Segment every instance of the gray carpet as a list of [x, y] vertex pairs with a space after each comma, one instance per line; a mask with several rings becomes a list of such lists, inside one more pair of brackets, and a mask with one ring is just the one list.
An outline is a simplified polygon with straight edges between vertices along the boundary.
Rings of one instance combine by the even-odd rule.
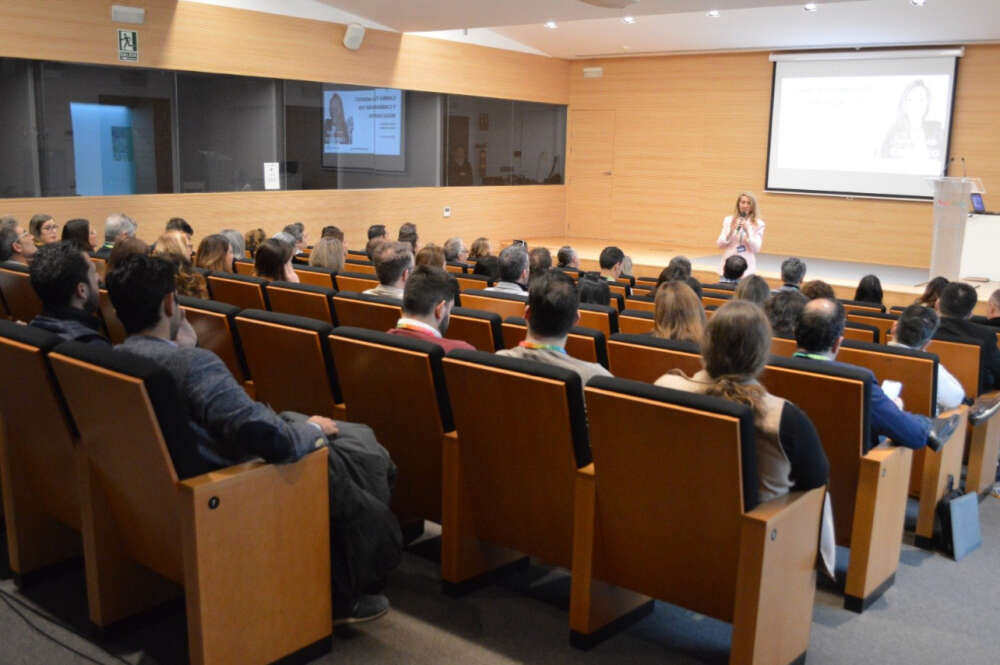
[[[499, 583], [456, 600], [441, 594], [434, 550], [438, 541], [432, 537], [416, 544], [390, 579], [388, 591], [394, 609], [382, 620], [336, 633], [332, 653], [312, 662], [335, 665], [459, 663], [477, 665], [510, 663], [677, 664], [727, 664], [731, 631], [729, 625], [658, 602], [654, 614], [586, 653], [567, 646], [569, 577], [565, 572], [534, 565]], [[984, 545], [961, 562], [912, 547], [912, 535], [905, 535], [902, 557], [895, 585], [861, 616], [842, 609], [842, 596], [822, 588], [817, 594], [808, 661], [810, 665], [867, 663], [927, 665], [955, 662], [971, 665], [993, 664], [1000, 652], [1000, 636], [996, 611], [1000, 586], [1000, 500], [988, 498], [979, 505]], [[103, 636], [88, 631], [81, 564], [50, 571], [18, 592], [6, 567], [6, 543], [4, 538], [0, 572], [0, 664], [126, 663], [160, 665], [187, 662], [183, 606], [178, 602], [129, 621]], [[73, 629], [68, 631], [37, 612]], [[85, 655], [76, 655], [53, 638]]]

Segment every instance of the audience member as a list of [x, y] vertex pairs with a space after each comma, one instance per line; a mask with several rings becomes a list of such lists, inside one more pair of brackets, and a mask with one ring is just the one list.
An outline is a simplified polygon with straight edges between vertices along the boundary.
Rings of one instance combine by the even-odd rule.
[[1000, 289], [998, 289], [993, 291], [987, 302], [987, 311], [986, 316], [988, 325], [995, 327], [1000, 327]]
[[853, 299], [858, 302], [872, 303], [878, 305], [883, 305], [883, 291], [879, 278], [872, 274], [865, 276], [860, 280]]
[[801, 288], [801, 292], [807, 299], [811, 300], [823, 298], [836, 299], [835, 293], [832, 287], [827, 283], [821, 280], [811, 280], [803, 284]]
[[244, 237], [246, 251], [249, 251], [251, 259], [255, 256], [257, 248], [263, 243], [266, 238], [266, 234], [263, 229], [258, 228], [247, 232]]
[[557, 268], [568, 268], [578, 270], [580, 269], [578, 255], [576, 251], [573, 247], [567, 245], [560, 248], [557, 253]]
[[695, 342], [700, 344], [706, 323], [706, 316], [701, 301], [684, 281], [669, 281], [661, 285], [656, 291], [653, 336], [666, 339]]
[[741, 279], [735, 290], [734, 299], [746, 300], [758, 305], [762, 306], [771, 294], [770, 288], [764, 279], [758, 275], [754, 274], [745, 277]]
[[227, 239], [232, 249], [234, 260], [244, 259], [246, 255], [245, 246], [245, 241], [243, 235], [239, 231], [231, 229], [227, 229], [219, 232], [219, 235], [221, 235]]
[[59, 241], [59, 226], [52, 216], [45, 214], [36, 214], [29, 220], [29, 230], [33, 237], [37, 246], [40, 247], [46, 244], [54, 243]]
[[498, 355], [531, 360], [569, 369], [579, 373], [583, 386], [594, 376], [612, 376], [602, 365], [581, 360], [568, 355], [565, 346], [569, 332], [579, 321], [578, 303], [579, 298], [576, 286], [570, 276], [558, 270], [549, 270], [532, 281], [524, 314], [527, 324], [526, 339], [515, 348], [498, 351]]
[[97, 243], [97, 236], [96, 231], [88, 220], [80, 218], [68, 220], [62, 229], [62, 241], [67, 241], [73, 243], [79, 250], [84, 252], [89, 256], [93, 256]]
[[385, 240], [387, 239], [387, 233], [385, 225], [381, 224], [373, 224], [375, 225], [370, 225], [367, 231], [367, 237], [369, 241], [379, 238]]
[[13, 216], [7, 215], [0, 216], [0, 232], [8, 228], [12, 230], [19, 225], [18, 220]]
[[282, 232], [292, 237], [293, 254], [302, 254], [308, 245], [308, 234], [303, 223], [299, 222], [295, 222], [287, 225], [283, 228]]
[[424, 265], [440, 267], [444, 270], [446, 263], [445, 253], [442, 248], [434, 244], [430, 243], [420, 249], [415, 256], [415, 265]]
[[601, 278], [599, 274], [595, 273], [584, 273], [579, 277], [578, 284], [580, 296], [580, 303], [585, 304], [609, 305], [611, 296], [610, 288], [607, 281]]
[[727, 288], [735, 289], [735, 287], [746, 271], [748, 265], [746, 259], [738, 254], [735, 254], [727, 258], [723, 266], [723, 274], [717, 285]]
[[701, 283], [697, 279], [690, 275], [685, 281], [689, 287], [693, 290], [700, 300], [703, 296], [703, 293]]
[[15, 220], [14, 226], [4, 225], [0, 231], [0, 261], [10, 261], [29, 266], [38, 251], [34, 239], [30, 232], [24, 230]]
[[323, 227], [321, 234], [321, 238], [332, 238], [344, 243], [344, 233], [340, 228], [334, 225], [328, 225]]
[[667, 373], [654, 382], [658, 386], [704, 394], [747, 405], [752, 409], [756, 433], [758, 488], [760, 501], [766, 502], [794, 491], [806, 491], [826, 484], [829, 476], [829, 464], [815, 428], [804, 412], [793, 403], [769, 393], [757, 380], [769, 359], [772, 332], [766, 318], [760, 308], [744, 301], [733, 301], [723, 305], [707, 324], [701, 343], [704, 368], [689, 378], [681, 373]]
[[539, 274], [552, 268], [552, 258], [549, 250], [544, 247], [537, 247], [530, 250], [529, 255], [529, 279], [533, 278]]
[[374, 262], [374, 257], [381, 245], [388, 242], [384, 236], [379, 236], [372, 238], [367, 242], [365, 251], [369, 261]]
[[776, 290], [799, 290], [803, 281], [807, 268], [805, 262], [795, 256], [784, 260], [781, 265], [781, 277], [783, 284]]
[[344, 270], [345, 262], [347, 255], [347, 251], [342, 241], [332, 236], [323, 236], [320, 240], [313, 248], [309, 258], [309, 266], [325, 268], [336, 274]]
[[175, 267], [177, 291], [180, 295], [204, 299], [210, 298], [206, 280], [204, 276], [192, 270], [191, 256], [189, 240], [186, 234], [179, 230], [164, 232], [152, 247], [152, 254], [167, 260]]
[[73, 242], [63, 241], [48, 244], [38, 249], [30, 268], [30, 281], [42, 304], [42, 312], [31, 321], [29, 325], [56, 333], [65, 340], [105, 344], [110, 343], [101, 333], [101, 323], [96, 314], [100, 305], [98, 275], [93, 263]]
[[134, 238], [137, 231], [137, 223], [125, 214], [121, 213], [113, 213], [105, 219], [104, 244], [95, 252], [95, 256], [107, 260], [110, 256], [112, 250], [117, 242], [126, 238]]
[[106, 262], [106, 272], [112, 270], [127, 256], [134, 254], [148, 254], [150, 247], [143, 241], [134, 237], [127, 237], [118, 241], [113, 248]]
[[975, 323], [969, 320], [977, 301], [976, 290], [965, 282], [950, 282], [941, 292], [936, 306], [941, 317], [937, 335], [940, 339], [976, 339], [980, 345], [980, 389], [984, 392], [1000, 388], [1000, 350], [997, 346], [996, 332], [992, 327]]
[[770, 296], [763, 306], [764, 311], [770, 322], [774, 336], [791, 339], [795, 339], [795, 326], [798, 318], [808, 301], [807, 297], [797, 290], [791, 289], [787, 290], [779, 290]]
[[473, 274], [478, 275], [483, 275], [489, 278], [494, 283], [500, 280], [500, 275], [499, 260], [497, 256], [488, 255], [477, 258], [473, 270]]
[[467, 260], [469, 255], [469, 251], [466, 247], [462, 239], [458, 237], [448, 238], [444, 244], [444, 250], [446, 259], [449, 264], [460, 264], [464, 265]]
[[418, 250], [418, 237], [416, 225], [408, 222], [401, 225], [400, 229], [399, 229], [397, 241], [410, 244], [413, 253], [415, 254]]
[[[933, 309], [919, 305], [911, 305], [904, 310], [893, 324], [891, 328], [893, 339], [888, 345], [903, 347], [924, 351], [932, 339], [939, 324], [939, 316]], [[937, 411], [944, 411], [956, 408], [965, 401], [966, 396], [961, 384], [948, 370], [943, 363], [939, 363], [937, 377]]]
[[499, 267], [499, 282], [494, 286], [487, 288], [486, 291], [492, 291], [524, 295], [528, 285], [530, 270], [528, 253], [524, 246], [519, 244], [514, 244], [503, 249], [498, 257]]
[[251, 400], [220, 359], [210, 351], [192, 346], [195, 338], [176, 299], [173, 266], [160, 258], [132, 255], [108, 276], [109, 295], [129, 336], [117, 349], [151, 360], [170, 372], [181, 395], [195, 444], [206, 466], [221, 468], [259, 457], [270, 463], [292, 463], [320, 446], [328, 445], [332, 588], [337, 623], [370, 620], [385, 614], [389, 605], [385, 596], [364, 596], [362, 589], [379, 584], [400, 561], [402, 540], [398, 522], [389, 509], [396, 469], [387, 452], [376, 441], [368, 426], [334, 421], [326, 417], [291, 413], [275, 414], [267, 405]]
[[405, 284], [415, 266], [415, 259], [409, 243], [399, 242], [384, 242], [377, 247], [374, 259], [376, 273], [379, 280], [379, 285], [363, 292], [369, 295], [383, 296], [402, 300], [404, 296], [404, 290]]
[[935, 308], [938, 299], [943, 288], [949, 284], [949, 280], [942, 276], [937, 276], [930, 280], [927, 284], [923, 293], [914, 303], [926, 307]]
[[[845, 366], [860, 370], [865, 374], [871, 395], [869, 419], [871, 431], [870, 446], [878, 445], [882, 437], [889, 437], [894, 444], [918, 450], [928, 444], [936, 452], [958, 424], [958, 416], [932, 421], [927, 417], [903, 411], [900, 399], [891, 400], [883, 391], [870, 370], [840, 363]], [[795, 336], [799, 349], [794, 356], [833, 363], [842, 343], [846, 314], [843, 305], [835, 300], [822, 298], [813, 300], [806, 304], [796, 324]]]
[[480, 237], [475, 240], [471, 246], [468, 260], [474, 261], [484, 256], [490, 256], [492, 251], [489, 239], [484, 237]]
[[255, 256], [254, 275], [261, 278], [273, 281], [282, 281], [299, 283], [299, 278], [292, 266], [292, 259], [294, 254], [293, 245], [274, 239], [268, 239], [259, 247]]
[[193, 242], [194, 231], [190, 224], [183, 218], [178, 217], [169, 218], [164, 231], [171, 231], [175, 230], [180, 231], [186, 235]]
[[233, 272], [234, 257], [232, 247], [228, 239], [220, 234], [213, 234], [203, 238], [199, 244], [194, 260], [194, 266], [214, 272], [229, 273]]
[[459, 292], [459, 286], [456, 278], [437, 266], [425, 265], [418, 265], [407, 280], [402, 301], [402, 316], [398, 321], [396, 327], [388, 332], [394, 334], [432, 342], [442, 347], [446, 353], [454, 349], [463, 349], [474, 350], [473, 346], [464, 341], [445, 338], [455, 298]]
[[671, 259], [667, 266], [663, 269], [658, 277], [656, 286], [657, 290], [662, 283], [670, 281], [685, 281], [691, 276], [692, 266], [689, 259], [684, 256], [676, 256]]
[[625, 254], [622, 261], [622, 266], [620, 275], [623, 280], [634, 284], [633, 267], [633, 263], [631, 257]]
[[623, 270], [623, 264], [625, 257], [624, 252], [619, 248], [615, 246], [609, 246], [604, 248], [600, 254], [599, 259], [600, 274], [605, 279], [609, 281], [617, 281]]

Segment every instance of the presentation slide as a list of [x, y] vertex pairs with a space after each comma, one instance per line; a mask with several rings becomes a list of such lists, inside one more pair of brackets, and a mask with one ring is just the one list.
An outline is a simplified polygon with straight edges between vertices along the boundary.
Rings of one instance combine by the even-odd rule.
[[397, 89], [378, 89], [334, 88], [323, 89], [322, 166], [329, 168], [348, 168], [405, 171], [404, 138], [404, 92]]
[[777, 62], [773, 95], [771, 135], [766, 189], [775, 190], [912, 198], [930, 198], [931, 190], [926, 178], [945, 174], [947, 166], [955, 64], [954, 57], [922, 59], [792, 62]]

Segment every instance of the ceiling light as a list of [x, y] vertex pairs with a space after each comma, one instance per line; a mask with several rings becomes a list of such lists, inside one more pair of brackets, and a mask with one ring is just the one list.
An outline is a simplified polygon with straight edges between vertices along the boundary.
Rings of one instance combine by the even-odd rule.
[[626, 16], [622, 18], [622, 20], [625, 24], [630, 24], [628, 25], [634, 24], [638, 21], [637, 20], [634, 16]]
[[623, 45], [622, 48], [627, 51], [627, 50], [631, 50], [631, 47], [627, 45]]
[[640, 0], [579, 0], [582, 2], [591, 5], [603, 8], [616, 9], [621, 9], [638, 2]]
[[720, 14], [719, 10], [714, 9], [707, 11], [707, 16], [711, 18], [719, 18]]
[[544, 27], [550, 29], [555, 29], [558, 27], [555, 21], [550, 20], [545, 23], [544, 22]]
[[804, 11], [811, 12], [816, 12], [819, 6], [815, 3], [811, 2], [810, 3], [806, 3], [803, 7]]
[[910, 0], [911, 4], [911, 5], [919, 7], [921, 7], [925, 5], [925, 0]]

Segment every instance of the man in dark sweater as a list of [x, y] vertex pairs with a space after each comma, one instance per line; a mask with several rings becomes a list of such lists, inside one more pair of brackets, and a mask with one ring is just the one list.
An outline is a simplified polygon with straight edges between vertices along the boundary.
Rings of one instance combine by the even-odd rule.
[[29, 325], [53, 332], [68, 340], [90, 343], [109, 344], [108, 340], [101, 334], [101, 324], [96, 314], [100, 306], [98, 276], [94, 265], [77, 247], [67, 241], [42, 246], [37, 252], [30, 268], [31, 283], [43, 305], [42, 313], [35, 317]]
[[951, 340], [972, 339], [980, 344], [980, 392], [986, 392], [1000, 388], [1000, 350], [997, 346], [996, 332], [992, 327], [972, 322], [970, 318], [977, 301], [977, 294], [973, 287], [963, 282], [951, 282], [943, 289], [935, 307], [942, 317], [934, 339]]

